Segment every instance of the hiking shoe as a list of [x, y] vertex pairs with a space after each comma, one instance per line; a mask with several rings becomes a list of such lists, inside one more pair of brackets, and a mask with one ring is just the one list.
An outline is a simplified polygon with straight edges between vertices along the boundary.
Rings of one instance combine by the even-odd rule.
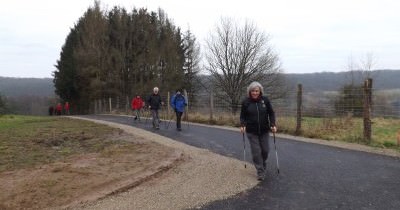
[[265, 175], [258, 175], [257, 178], [258, 181], [263, 181], [265, 179]]
[[157, 127], [154, 128], [157, 130], [161, 129], [157, 126]]
[[182, 131], [182, 129], [181, 128], [177, 128], [178, 131]]

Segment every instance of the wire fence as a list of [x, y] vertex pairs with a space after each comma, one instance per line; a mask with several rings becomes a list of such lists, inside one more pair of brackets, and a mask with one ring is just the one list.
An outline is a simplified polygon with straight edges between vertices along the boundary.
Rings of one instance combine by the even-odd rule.
[[[299, 85], [297, 88], [289, 91], [284, 98], [276, 99], [271, 100], [277, 119], [277, 123], [281, 131], [288, 133], [300, 135], [307, 131], [307, 137], [322, 137], [335, 139], [340, 137], [329, 135], [323, 136], [324, 132], [332, 134], [332, 131], [338, 135], [351, 129], [351, 137], [342, 137], [350, 141], [370, 141], [373, 129], [374, 119], [400, 119], [400, 92], [392, 92], [373, 89], [372, 86], [356, 87], [345, 89], [338, 87], [339, 91], [320, 91], [308, 90], [306, 86]], [[188, 106], [183, 119], [203, 123], [239, 126], [240, 103], [234, 104], [230, 103], [226, 97], [221, 97], [220, 93], [210, 93], [204, 92], [193, 95], [188, 93], [190, 100], [188, 100]], [[131, 97], [117, 97], [94, 101], [91, 105], [93, 113], [120, 113], [131, 114], [130, 103]], [[165, 104], [161, 110], [161, 118], [165, 119], [169, 119], [173, 118], [174, 114], [169, 104], [173, 91], [169, 91], [160, 93]], [[392, 132], [397, 132], [400, 128], [399, 124], [398, 128], [394, 128]], [[144, 100], [148, 96], [142, 96]]]

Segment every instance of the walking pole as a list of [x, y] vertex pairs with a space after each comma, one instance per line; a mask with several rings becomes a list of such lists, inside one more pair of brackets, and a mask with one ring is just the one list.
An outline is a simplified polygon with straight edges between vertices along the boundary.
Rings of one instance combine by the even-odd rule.
[[169, 129], [169, 126], [171, 122], [173, 117], [171, 117], [166, 125], [166, 129]]
[[168, 124], [167, 122], [166, 125], [165, 125], [167, 130], [168, 128], [169, 130], [169, 126], [173, 118], [173, 114], [170, 118], [169, 116]]
[[275, 149], [276, 159], [277, 165], [277, 169], [278, 175], [280, 171], [279, 170], [279, 165], [278, 156], [276, 144], [275, 136], [275, 132], [273, 132], [274, 145]]
[[183, 90], [184, 94], [185, 102], [187, 107], [184, 107], [184, 111], [186, 116], [184, 117], [186, 117], [187, 129], [191, 128], [188, 126], [190, 125], [189, 122], [189, 102], [188, 93], [186, 89]]
[[243, 155], [244, 167], [247, 168], [246, 163], [246, 159], [245, 155], [246, 157], [245, 148], [245, 133], [244, 132], [242, 133], [243, 139]]
[[145, 126], [147, 126], [147, 123], [149, 119], [150, 115], [150, 109], [147, 108], [147, 112], [145, 109], [145, 113], [147, 113], [146, 116], [145, 122]]

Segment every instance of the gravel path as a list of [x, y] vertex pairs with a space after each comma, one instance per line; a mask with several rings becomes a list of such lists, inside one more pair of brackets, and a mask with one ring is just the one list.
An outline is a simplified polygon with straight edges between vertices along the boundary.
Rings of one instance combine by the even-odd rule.
[[161, 144], [166, 146], [175, 148], [182, 151], [185, 155], [183, 163], [163, 174], [128, 191], [112, 196], [106, 198], [94, 203], [84, 205], [75, 209], [178, 209], [199, 208], [204, 205], [213, 201], [224, 199], [236, 195], [257, 185], [255, 169], [252, 167], [244, 168], [244, 162], [216, 154], [204, 149], [199, 149], [147, 131], [129, 126], [108, 122], [96, 120], [91, 120], [97, 122], [120, 128], [127, 132]]

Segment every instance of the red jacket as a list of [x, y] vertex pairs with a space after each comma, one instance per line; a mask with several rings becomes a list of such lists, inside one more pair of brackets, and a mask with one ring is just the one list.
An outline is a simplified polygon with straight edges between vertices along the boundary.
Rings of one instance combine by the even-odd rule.
[[70, 108], [70, 106], [68, 102], [66, 102], [64, 106], [65, 111], [66, 110], [69, 110]]
[[142, 108], [144, 103], [140, 96], [135, 97], [133, 100], [132, 98], [131, 107], [133, 110], [137, 110]]
[[56, 106], [56, 111], [62, 111], [62, 107], [61, 103], [58, 103]]

